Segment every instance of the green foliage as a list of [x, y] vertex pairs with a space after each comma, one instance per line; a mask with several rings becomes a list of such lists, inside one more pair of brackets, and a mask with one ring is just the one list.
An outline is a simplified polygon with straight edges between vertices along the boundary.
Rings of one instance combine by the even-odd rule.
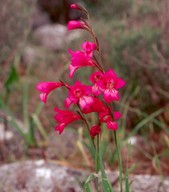
[[6, 80], [4, 84], [5, 86], [6, 92], [9, 93], [12, 89], [13, 85], [18, 81], [19, 77], [18, 73], [17, 72], [16, 67], [13, 65], [11, 65], [9, 73]]
[[29, 147], [37, 146], [39, 142], [40, 141], [36, 141], [36, 139], [35, 134], [38, 129], [45, 141], [47, 138], [47, 134], [44, 129], [41, 123], [40, 122], [38, 115], [39, 115], [39, 110], [36, 109], [41, 108], [42, 108], [41, 102], [37, 107], [35, 110], [35, 112], [31, 114], [27, 113], [29, 115], [27, 116], [26, 116], [28, 124], [23, 124], [24, 128], [18, 123], [17, 119], [14, 114], [10, 111], [8, 107], [4, 102], [1, 96], [0, 99], [0, 109], [6, 113], [7, 115], [7, 121], [10, 125], [13, 128], [18, 132], [25, 142], [25, 144]]

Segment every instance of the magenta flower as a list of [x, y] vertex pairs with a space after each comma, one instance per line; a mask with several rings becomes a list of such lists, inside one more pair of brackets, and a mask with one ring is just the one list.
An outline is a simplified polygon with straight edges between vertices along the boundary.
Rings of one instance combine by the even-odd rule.
[[90, 134], [93, 138], [94, 137], [100, 133], [101, 131], [101, 130], [100, 126], [96, 125], [97, 126], [93, 126], [90, 130]]
[[74, 52], [71, 50], [69, 50], [69, 52], [71, 55], [71, 63], [69, 67], [70, 71], [70, 78], [72, 78], [75, 71], [80, 68], [82, 67], [91, 66], [96, 66], [95, 63], [90, 56], [86, 55], [85, 52], [80, 51], [76, 51]]
[[92, 87], [92, 93], [96, 96], [98, 96], [101, 92], [100, 88], [99, 87], [98, 82], [101, 81], [104, 75], [102, 72], [98, 71], [90, 75], [90, 80], [94, 85]]
[[85, 22], [84, 21], [80, 21], [72, 20], [70, 21], [69, 21], [67, 26], [68, 30], [80, 29], [84, 29], [89, 30], [89, 28]]
[[88, 114], [86, 113], [97, 112], [101, 112], [107, 110], [107, 109], [103, 103], [97, 98], [95, 98], [91, 96], [84, 96], [80, 98], [79, 103], [80, 106], [83, 113]]
[[77, 4], [71, 4], [70, 7], [71, 8], [73, 9], [82, 11], [86, 13], [87, 15], [87, 10], [83, 7]]
[[55, 130], [59, 132], [60, 135], [63, 131], [65, 127], [66, 126], [72, 122], [78, 120], [82, 118], [80, 116], [76, 114], [71, 111], [67, 110], [61, 110], [57, 108], [55, 108], [55, 110], [57, 113], [54, 117], [57, 122], [59, 123], [55, 128]]
[[71, 4], [70, 6], [72, 9], [81, 10], [81, 7], [79, 5], [75, 4]]
[[73, 86], [69, 86], [68, 97], [65, 101], [65, 104], [66, 108], [69, 108], [71, 104], [74, 104], [72, 103], [77, 104], [79, 102], [80, 98], [85, 97], [83, 96], [88, 96], [91, 92], [91, 86], [89, 86], [81, 84], [82, 83], [78, 81], [77, 80]]
[[104, 100], [107, 102], [112, 102], [114, 100], [119, 100], [119, 98], [118, 89], [122, 88], [125, 84], [125, 81], [120, 78], [118, 78], [114, 71], [111, 68], [110, 70], [106, 72], [102, 78], [102, 80], [98, 82], [98, 85], [100, 89], [103, 93]]
[[97, 45], [95, 43], [91, 42], [84, 42], [82, 45], [82, 47], [84, 51], [86, 54], [87, 55], [90, 57], [94, 56], [93, 55], [93, 51], [97, 49]]
[[49, 93], [55, 89], [59, 88], [60, 87], [64, 85], [60, 82], [41, 82], [36, 85], [36, 89], [40, 91], [41, 92], [42, 92], [40, 95], [40, 100], [45, 103], [46, 103], [47, 99]]
[[110, 115], [109, 110], [106, 110], [104, 111], [100, 113], [99, 112], [100, 121], [103, 122], [107, 123], [107, 128], [109, 129], [116, 130], [118, 129], [118, 125], [116, 121], [123, 115], [119, 112], [118, 111], [114, 111], [113, 113], [113, 117]]

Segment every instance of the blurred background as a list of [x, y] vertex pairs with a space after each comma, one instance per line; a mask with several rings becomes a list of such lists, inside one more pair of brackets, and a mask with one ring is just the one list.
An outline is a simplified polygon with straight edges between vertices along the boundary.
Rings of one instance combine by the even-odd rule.
[[[169, 0], [88, 0], [84, 1], [54, 0], [0, 0], [0, 7], [0, 163], [3, 164], [28, 159], [51, 159], [73, 167], [94, 169], [91, 148], [86, 137], [83, 125], [76, 123], [68, 126], [60, 137], [54, 130], [56, 123], [53, 119], [55, 106], [63, 108], [63, 102], [67, 94], [61, 89], [50, 95], [47, 105], [43, 105], [39, 100], [39, 94], [35, 87], [39, 81], [56, 81], [60, 79], [72, 83], [68, 77], [69, 73], [67, 67], [70, 62], [69, 48], [77, 51], [84, 40], [91, 40], [90, 35], [86, 32], [78, 30], [68, 32], [66, 24], [71, 19], [79, 19], [85, 16], [78, 11], [70, 10], [70, 3], [78, 3], [86, 7], [90, 14], [90, 22], [99, 40], [102, 54], [102, 60], [105, 66], [113, 68], [128, 84], [121, 91], [121, 101], [115, 104], [117, 109], [123, 113], [123, 117], [119, 122], [118, 139], [120, 140], [124, 167], [128, 166], [130, 172], [137, 174], [153, 174], [168, 175], [169, 171], [168, 161], [169, 157], [169, 63]], [[112, 133], [104, 129], [102, 135], [104, 139], [101, 145], [101, 151], [105, 162], [105, 166], [111, 170], [116, 169], [117, 158]], [[91, 69], [87, 67], [87, 70], [79, 69], [74, 78], [81, 80], [86, 84]]]

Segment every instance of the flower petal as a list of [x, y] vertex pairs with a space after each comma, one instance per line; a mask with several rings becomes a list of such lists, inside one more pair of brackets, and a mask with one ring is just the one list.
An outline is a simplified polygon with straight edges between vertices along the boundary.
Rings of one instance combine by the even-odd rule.
[[66, 108], [68, 109], [73, 102], [71, 101], [69, 97], [67, 98], [66, 98], [64, 103]]
[[121, 78], [117, 78], [116, 80], [115, 89], [119, 89], [123, 87], [124, 85], [125, 87], [126, 82], [122, 79]]
[[117, 90], [113, 89], [109, 90], [111, 89], [107, 89], [104, 91], [104, 95], [103, 96], [105, 101], [108, 102], [112, 102], [114, 100], [119, 100], [119, 95]]
[[114, 130], [114, 131], [118, 129], [118, 124], [117, 123], [113, 121], [109, 121], [108, 123], [107, 121], [107, 128], [110, 129]]
[[98, 85], [96, 84], [95, 83], [92, 87], [92, 93], [96, 96], [98, 96], [101, 92]]
[[83, 113], [88, 113], [93, 112], [92, 109], [92, 105], [94, 102], [94, 98], [90, 96], [84, 96], [80, 98], [79, 103], [80, 106]]
[[94, 56], [93, 55], [93, 51], [97, 49], [97, 47], [95, 43], [91, 42], [84, 42], [82, 45], [82, 47], [86, 54], [90, 57]]
[[94, 137], [100, 133], [101, 131], [101, 130], [100, 126], [96, 126], [98, 125], [94, 126], [90, 129], [90, 134], [93, 138]]
[[58, 124], [55, 128], [55, 130], [59, 132], [60, 135], [62, 132], [63, 132], [66, 125], [65, 123], [62, 123]]
[[40, 100], [44, 103], [46, 104], [48, 94], [46, 93], [41, 93], [39, 96]]
[[114, 120], [119, 120], [117, 119], [121, 118], [122, 114], [119, 112], [118, 111], [114, 111], [113, 116], [114, 116]]
[[72, 78], [75, 72], [79, 67], [77, 65], [76, 67], [70, 64], [69, 67], [70, 72], [69, 77]]
[[86, 29], [87, 31], [88, 28], [86, 24], [82, 21], [80, 21], [72, 20], [68, 22], [67, 28], [68, 30], [81, 29]]

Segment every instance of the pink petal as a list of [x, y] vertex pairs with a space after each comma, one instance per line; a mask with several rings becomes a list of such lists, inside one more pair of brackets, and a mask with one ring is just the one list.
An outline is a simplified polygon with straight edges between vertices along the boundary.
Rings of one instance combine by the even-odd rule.
[[111, 89], [106, 89], [104, 92], [104, 100], [107, 102], [112, 102], [114, 100], [119, 100], [119, 98], [118, 91], [114, 89], [109, 90]]
[[113, 116], [114, 116], [114, 120], [119, 120], [117, 119], [121, 118], [122, 114], [119, 112], [118, 111], [114, 111]]
[[115, 72], [113, 71], [115, 70], [109, 69], [105, 74], [105, 76], [112, 78], [116, 78], [117, 76]]
[[112, 120], [111, 116], [110, 115], [108, 110], [106, 110], [104, 111], [99, 113], [99, 117], [101, 122], [107, 122]]
[[70, 20], [72, 21], [69, 21], [67, 26], [68, 30], [81, 29], [88, 29], [88, 28], [84, 22], [82, 21]]
[[118, 129], [118, 124], [117, 123], [113, 121], [109, 121], [108, 123], [107, 121], [107, 125], [108, 129], [110, 129], [114, 130], [114, 131]]
[[94, 137], [97, 135], [101, 132], [101, 130], [100, 126], [93, 126], [90, 130], [90, 134], [93, 138]]
[[94, 99], [92, 97], [88, 96], [84, 96], [80, 98], [79, 103], [80, 106], [83, 112], [84, 113], [88, 113], [93, 112], [92, 109], [92, 104], [94, 103]]
[[74, 67], [73, 65], [69, 65], [69, 68], [70, 72], [69, 77], [72, 78], [75, 72], [79, 67]]
[[96, 96], [98, 96], [101, 92], [98, 85], [96, 84], [95, 83], [92, 87], [92, 93]]
[[66, 109], [67, 107], [68, 109], [73, 102], [69, 99], [71, 98], [66, 98], [65, 102], [64, 102]]
[[62, 132], [63, 132], [66, 125], [65, 123], [61, 123], [55, 127], [55, 131], [58, 131], [60, 135]]
[[53, 90], [62, 86], [64, 85], [60, 82], [41, 82], [36, 85], [36, 89], [42, 92], [43, 92], [47, 93]]
[[99, 71], [92, 73], [90, 76], [90, 81], [94, 84], [98, 82], [102, 79], [104, 74], [100, 71]]
[[72, 4], [69, 6], [73, 9], [80, 10], [78, 5], [76, 4]]
[[123, 87], [124, 85], [125, 87], [126, 82], [122, 79], [121, 78], [117, 78], [115, 86], [115, 89], [119, 89]]
[[46, 93], [41, 93], [39, 96], [41, 101], [45, 103], [46, 104], [48, 94]]
[[97, 47], [95, 43], [91, 42], [84, 42], [82, 45], [82, 47], [85, 52], [88, 56], [92, 57], [93, 53], [94, 49], [95, 51]]

